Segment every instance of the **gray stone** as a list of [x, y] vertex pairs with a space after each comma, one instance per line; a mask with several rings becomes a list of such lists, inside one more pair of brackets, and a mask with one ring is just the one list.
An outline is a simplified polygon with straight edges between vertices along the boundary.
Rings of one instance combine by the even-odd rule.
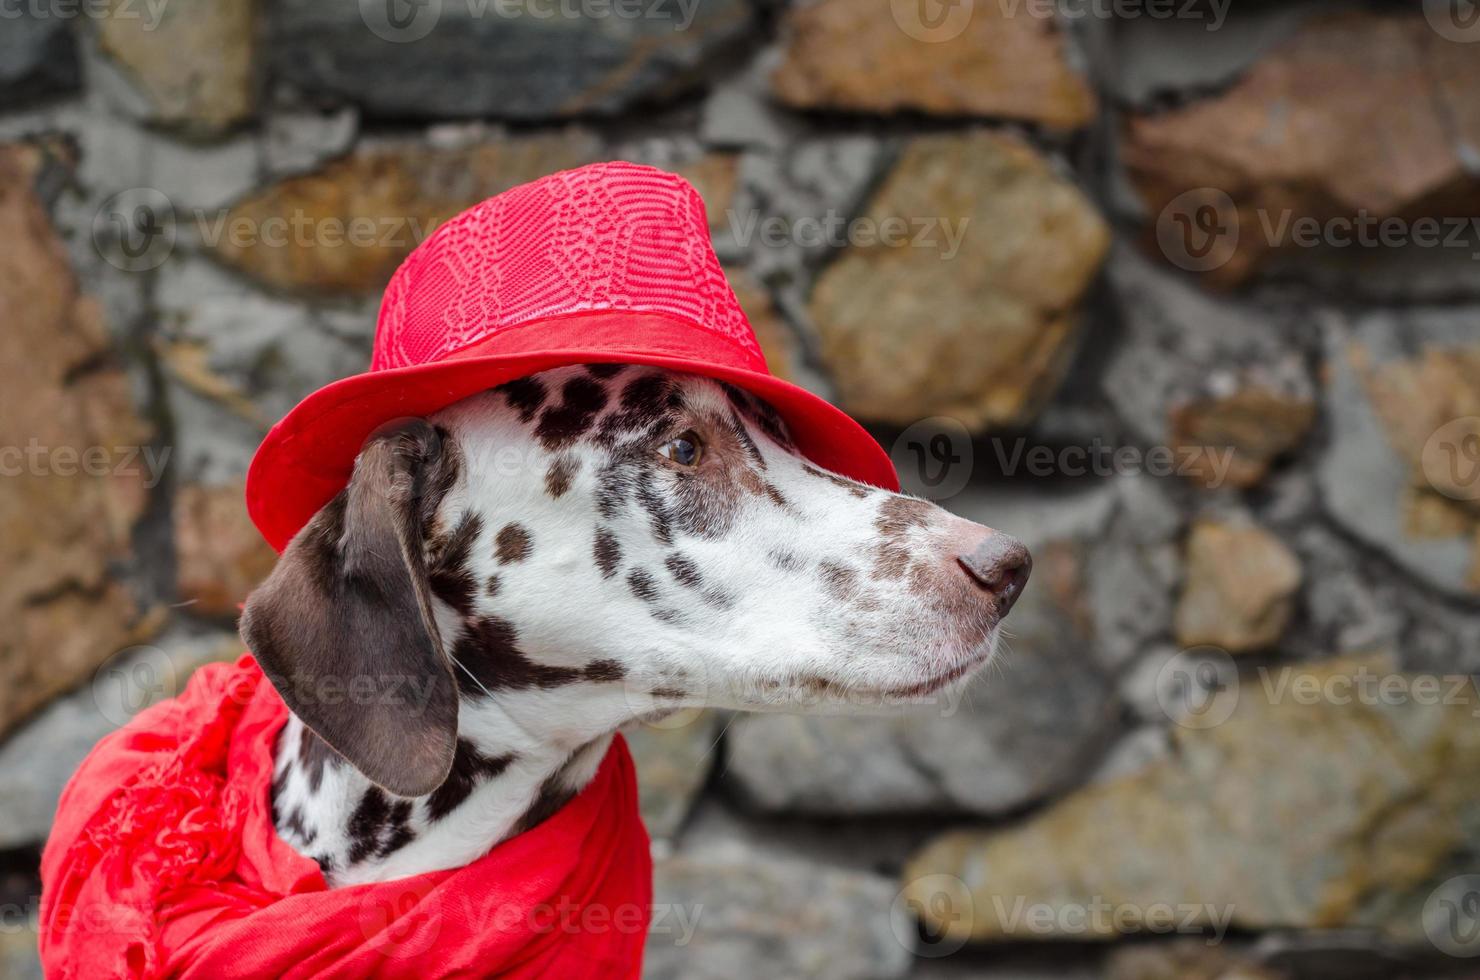
[[1115, 704], [1108, 672], [1097, 657], [1093, 617], [1087, 614], [1083, 579], [1090, 564], [1091, 541], [1102, 536], [1116, 508], [1117, 488], [1110, 485], [1066, 498], [985, 495], [953, 501], [957, 512], [1024, 538], [1035, 555], [1034, 580], [1006, 623], [1008, 635], [996, 665], [984, 670], [963, 689], [948, 690], [924, 703], [864, 716], [741, 716], [732, 724], [727, 741], [727, 776], [750, 802], [763, 810], [852, 815], [949, 810], [989, 814], [1002, 813], [1046, 797], [1093, 765], [1113, 724]]
[[715, 85], [704, 103], [698, 134], [708, 144], [719, 146], [749, 146], [780, 150], [800, 127], [783, 112], [778, 111], [770, 97], [768, 75], [779, 52], [774, 50], [757, 58], [734, 77], [723, 80]]
[[677, 836], [697, 796], [706, 783], [718, 752], [718, 742], [725, 715], [714, 711], [685, 711], [661, 720], [635, 722], [623, 730], [636, 765], [643, 818], [653, 841], [669, 840]]
[[1225, 23], [1214, 23], [1215, 4], [1199, 4], [1192, 7], [1206, 18], [1134, 17], [1117, 21], [1114, 38], [1115, 70], [1110, 73], [1110, 83], [1118, 96], [1135, 103], [1148, 103], [1158, 96], [1208, 92], [1230, 83], [1259, 57], [1295, 31], [1304, 20], [1317, 13], [1340, 5], [1329, 2], [1300, 2], [1288, 4], [1230, 5]]
[[57, 5], [21, 5], [7, 10], [0, 36], [0, 106], [9, 107], [39, 98], [72, 92], [80, 86], [79, 60], [74, 36], [67, 20], [56, 15]]
[[1436, 528], [1421, 529], [1432, 509], [1450, 507], [1428, 480], [1421, 462], [1426, 442], [1456, 415], [1474, 414], [1455, 407], [1472, 395], [1462, 390], [1446, 392], [1429, 371], [1476, 347], [1474, 310], [1369, 313], [1351, 321], [1335, 313], [1325, 319], [1327, 373], [1326, 410], [1331, 438], [1318, 466], [1327, 512], [1349, 533], [1382, 551], [1417, 578], [1446, 592], [1473, 595], [1480, 586], [1476, 579], [1476, 540], [1472, 520], [1461, 506], [1449, 511]]
[[1213, 299], [1176, 274], [1155, 267], [1134, 250], [1123, 245], [1114, 251], [1109, 277], [1124, 314], [1125, 336], [1109, 355], [1102, 382], [1106, 397], [1137, 438], [1148, 444], [1175, 448], [1179, 472], [1209, 485], [1247, 486], [1260, 481], [1274, 461], [1300, 444], [1315, 417], [1315, 393], [1300, 340], [1301, 331], [1295, 317], [1239, 303]]
[[867, 194], [894, 155], [889, 146], [872, 137], [807, 137], [778, 154], [747, 154], [740, 165], [740, 189], [733, 214], [727, 217], [737, 247], [750, 258], [752, 271], [761, 279], [780, 278], [785, 286], [789, 280], [799, 287], [807, 282], [804, 271], [819, 265], [843, 243], [826, 240], [816, 233], [821, 224], [851, 221], [863, 206]]
[[[1373, 658], [1302, 665], [1281, 681], [1246, 680], [1222, 723], [1173, 730], [1174, 751], [1134, 773], [1088, 786], [1008, 829], [952, 831], [935, 839], [904, 870], [907, 899], [923, 912], [931, 928], [959, 940], [1112, 938], [1139, 928], [1110, 916], [1053, 918], [1053, 924], [1015, 915], [1002, 896], [1066, 911], [1104, 902], [1143, 914], [1160, 902], [1191, 911], [1178, 928], [1257, 930], [1350, 928], [1415, 945], [1425, 942], [1423, 907], [1440, 883], [1472, 868], [1480, 834], [1480, 796], [1470, 774], [1480, 772], [1480, 736], [1470, 703], [1415, 697], [1301, 697], [1295, 689], [1353, 691], [1360, 677], [1391, 677], [1408, 686], [1417, 679], [1394, 674], [1391, 660]], [[958, 886], [943, 894], [941, 881]]]
[[905, 977], [912, 959], [909, 934], [890, 919], [898, 887], [882, 875], [838, 869], [736, 841], [684, 852], [656, 863], [654, 881], [654, 917], [646, 950], [643, 976], [650, 980], [731, 980], [738, 975], [761, 977], [808, 977], [814, 980], [866, 980]]
[[277, 112], [267, 118], [265, 126], [265, 159], [267, 170], [275, 176], [285, 176], [312, 171], [325, 162], [346, 152], [352, 145], [359, 131], [359, 114], [352, 106], [324, 113], [307, 110]]
[[386, 19], [393, 7], [383, 4], [326, 4], [316, 0], [288, 0], [273, 6], [268, 53], [275, 76], [313, 98], [332, 97], [361, 107], [367, 114], [400, 118], [488, 117], [527, 120], [615, 113], [636, 103], [675, 96], [701, 79], [720, 50], [751, 32], [754, 12], [744, 0], [683, 4], [674, 1], [636, 5], [641, 16], [631, 16], [632, 4], [611, 4], [576, 17], [566, 10], [524, 4], [433, 2], [400, 8], [412, 13], [402, 28]]
[[99, 740], [145, 706], [179, 692], [192, 672], [203, 664], [236, 656], [242, 648], [233, 633], [194, 635], [177, 633], [150, 644], [121, 651], [99, 668], [90, 684], [50, 705], [0, 746], [0, 849], [34, 846], [46, 839], [62, 791], [71, 774]]
[[330, 381], [362, 371], [368, 362], [375, 315], [369, 303], [321, 309], [267, 295], [206, 259], [187, 254], [171, 260], [159, 270], [155, 299], [167, 393], [176, 425], [174, 463], [183, 479], [215, 484], [239, 479], [267, 428], [290, 410], [301, 398]]

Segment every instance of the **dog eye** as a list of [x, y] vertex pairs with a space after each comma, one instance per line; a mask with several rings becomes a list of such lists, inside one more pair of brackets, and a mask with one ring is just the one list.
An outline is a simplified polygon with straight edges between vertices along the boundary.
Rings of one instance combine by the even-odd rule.
[[703, 453], [703, 446], [699, 436], [694, 431], [690, 430], [669, 441], [659, 448], [659, 453], [671, 461], [685, 467], [692, 467], [698, 465]]

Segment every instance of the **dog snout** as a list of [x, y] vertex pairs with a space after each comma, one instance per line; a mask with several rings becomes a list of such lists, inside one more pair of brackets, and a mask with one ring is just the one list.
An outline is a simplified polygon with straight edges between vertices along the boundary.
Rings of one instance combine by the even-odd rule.
[[1023, 592], [1032, 569], [1032, 560], [1028, 549], [1017, 539], [999, 532], [992, 532], [973, 548], [957, 556], [957, 562], [979, 589], [993, 596], [998, 618], [1005, 617]]

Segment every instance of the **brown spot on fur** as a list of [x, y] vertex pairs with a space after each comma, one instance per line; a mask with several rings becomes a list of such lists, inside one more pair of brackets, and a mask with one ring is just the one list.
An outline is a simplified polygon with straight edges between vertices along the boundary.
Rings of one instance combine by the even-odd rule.
[[515, 754], [506, 754], [490, 757], [481, 753], [472, 742], [464, 738], [459, 738], [452, 766], [446, 781], [426, 799], [427, 817], [434, 822], [440, 820], [467, 799], [480, 782], [491, 780], [502, 774], [515, 759]]
[[580, 668], [545, 664], [530, 659], [518, 646], [518, 634], [512, 624], [500, 617], [488, 616], [472, 621], [453, 648], [453, 658], [477, 680], [469, 683], [461, 669], [456, 676], [463, 697], [477, 699], [497, 690], [551, 689], [582, 681], [611, 681], [614, 662], [602, 659]]
[[933, 505], [925, 501], [907, 497], [891, 495], [884, 500], [880, 507], [875, 520], [875, 528], [882, 535], [889, 538], [903, 538], [911, 529], [928, 526]]
[[520, 818], [513, 831], [515, 835], [523, 833], [550, 818], [575, 796], [575, 791], [564, 783], [565, 774], [563, 768], [543, 783], [528, 811]]
[[800, 557], [793, 552], [782, 549], [775, 549], [768, 553], [768, 558], [774, 567], [783, 572], [795, 573], [804, 569], [805, 563]]
[[308, 781], [310, 792], [317, 793], [320, 789], [326, 768], [338, 765], [341, 757], [336, 753], [305, 724], [301, 730], [299, 749], [299, 762]]
[[605, 580], [614, 576], [620, 564], [621, 558], [621, 551], [619, 543], [613, 534], [607, 528], [599, 528], [596, 534], [593, 552], [595, 561]]
[[825, 561], [819, 564], [818, 568], [825, 589], [829, 596], [838, 601], [848, 601], [853, 598], [857, 590], [857, 574], [850, 568], [837, 562]]
[[480, 516], [470, 511], [464, 514], [452, 532], [433, 541], [428, 572], [428, 581], [434, 593], [464, 616], [472, 613], [473, 598], [477, 588], [470, 566], [471, 550], [482, 532], [483, 524]]
[[676, 581], [683, 585], [693, 588], [698, 587], [702, 580], [696, 564], [690, 559], [678, 553], [668, 555], [665, 561], [665, 565]]
[[618, 661], [610, 659], [600, 659], [587, 664], [585, 668], [585, 680], [593, 682], [612, 682], [622, 680], [626, 674], [625, 668]]
[[526, 423], [530, 422], [543, 404], [548, 392], [544, 383], [534, 378], [526, 377], [505, 383], [494, 390], [503, 393], [509, 405], [517, 411], [521, 422]]
[[874, 578], [889, 580], [903, 576], [910, 562], [910, 556], [908, 550], [896, 544], [885, 542], [877, 546], [874, 553], [874, 561], [873, 574]]
[[866, 498], [869, 494], [869, 489], [861, 484], [815, 467], [804, 462], [803, 467], [804, 472], [811, 476], [824, 480], [836, 486], [846, 490], [853, 496], [859, 498]]
[[630, 589], [634, 596], [645, 602], [655, 602], [658, 596], [656, 584], [651, 575], [639, 568], [635, 568], [628, 574], [627, 581]]
[[541, 414], [536, 434], [548, 451], [568, 445], [586, 433], [607, 402], [607, 394], [604, 386], [589, 377], [581, 376], [569, 379], [561, 389], [562, 401], [559, 406], [547, 407]]
[[365, 794], [351, 816], [348, 828], [352, 843], [348, 859], [352, 865], [372, 857], [383, 858], [414, 840], [416, 836], [409, 823], [413, 804], [411, 800], [398, 800], [394, 804], [380, 787], [371, 787]]
[[500, 530], [496, 538], [496, 559], [501, 564], [515, 563], [526, 559], [532, 549], [531, 535], [523, 526], [517, 523], [509, 523]]
[[544, 483], [546, 491], [552, 498], [559, 499], [568, 491], [575, 475], [579, 468], [579, 460], [567, 454], [562, 454], [555, 459], [546, 472]]

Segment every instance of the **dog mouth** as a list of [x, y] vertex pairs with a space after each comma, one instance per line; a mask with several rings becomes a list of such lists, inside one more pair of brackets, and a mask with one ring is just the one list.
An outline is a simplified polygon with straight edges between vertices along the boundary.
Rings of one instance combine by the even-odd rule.
[[998, 635], [995, 628], [989, 641], [969, 651], [962, 661], [944, 671], [918, 683], [885, 691], [886, 696], [904, 699], [933, 695], [957, 683], [967, 679], [995, 657]]

